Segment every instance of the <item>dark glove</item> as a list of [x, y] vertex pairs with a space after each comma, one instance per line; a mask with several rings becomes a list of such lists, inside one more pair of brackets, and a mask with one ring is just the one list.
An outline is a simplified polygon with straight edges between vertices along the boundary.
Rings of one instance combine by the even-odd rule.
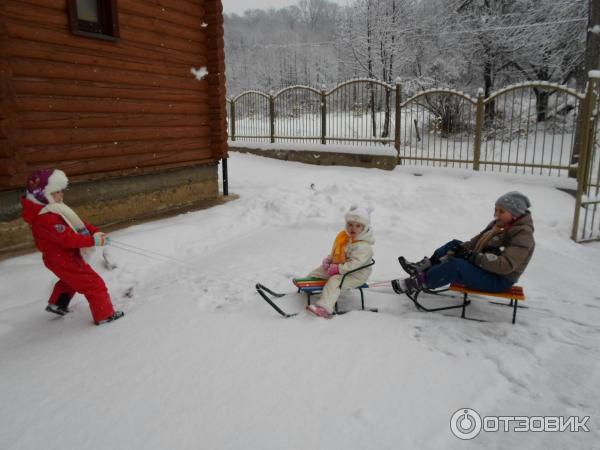
[[469, 259], [473, 252], [465, 247], [461, 244], [458, 245], [454, 247], [453, 247], [451, 251], [453, 256], [469, 260]]
[[476, 264], [477, 257], [481, 254], [479, 252], [469, 251], [468, 250], [469, 256], [464, 258], [466, 259], [473, 264]]

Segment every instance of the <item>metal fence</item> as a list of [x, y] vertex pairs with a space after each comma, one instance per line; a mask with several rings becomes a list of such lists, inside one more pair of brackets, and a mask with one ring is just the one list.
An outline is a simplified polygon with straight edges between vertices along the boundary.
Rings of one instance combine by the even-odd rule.
[[395, 146], [400, 164], [415, 164], [561, 176], [568, 175], [575, 157], [574, 139], [578, 112], [585, 94], [553, 83], [537, 82], [516, 84], [493, 93], [485, 99], [480, 92], [476, 97], [450, 89], [434, 89], [415, 93], [403, 101], [402, 84], [391, 85], [377, 80], [361, 79], [341, 83], [329, 91], [303, 86], [291, 86], [271, 95], [256, 91], [245, 92], [229, 100], [230, 138], [234, 141], [273, 142], [308, 142], [328, 144]]
[[551, 176], [577, 176], [578, 188], [572, 238], [578, 242], [600, 240], [600, 216], [595, 216], [600, 204], [600, 121], [598, 115], [600, 108], [600, 80], [590, 78], [586, 91], [582, 93], [554, 83], [542, 82], [519, 83], [492, 93], [485, 99], [481, 89], [475, 97], [452, 89], [434, 89], [412, 93], [400, 83], [393, 85], [370, 79], [351, 80], [340, 84], [328, 91], [304, 86], [293, 86], [271, 94], [255, 91], [248, 91], [228, 100], [229, 132], [231, 141], [317, 143], [367, 146], [363, 151], [369, 152], [369, 146], [394, 146], [400, 165], [423, 165]]
[[228, 101], [229, 134], [232, 141], [275, 142], [304, 142], [342, 144], [394, 144], [396, 100], [396, 89], [385, 83], [375, 80], [353, 80], [339, 85], [329, 91], [316, 89], [305, 86], [291, 86], [273, 94], [268, 94], [257, 91], [247, 91]]

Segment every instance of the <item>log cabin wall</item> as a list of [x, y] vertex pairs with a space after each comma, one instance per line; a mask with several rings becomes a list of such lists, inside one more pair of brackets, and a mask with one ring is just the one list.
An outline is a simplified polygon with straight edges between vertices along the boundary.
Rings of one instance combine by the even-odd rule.
[[[111, 223], [147, 215], [152, 209], [176, 208], [218, 196], [217, 163], [227, 155], [222, 5], [220, 0], [116, 0], [120, 37], [114, 41], [76, 35], [70, 30], [67, 0], [1, 0], [0, 5], [0, 190], [1, 197], [11, 203], [0, 205], [0, 234], [4, 225], [15, 226], [15, 192], [21, 192], [27, 176], [33, 169], [50, 167], [63, 169], [76, 186], [102, 190], [103, 182], [118, 179], [129, 179], [137, 187], [143, 179], [148, 199], [161, 198], [162, 203], [138, 201], [140, 211], [130, 210], [122, 218], [103, 214], [95, 220], [100, 223]], [[171, 173], [168, 184], [173, 192], [179, 190], [172, 185], [179, 173], [188, 196], [171, 199], [155, 189], [165, 189], [164, 181], [153, 188], [151, 174], [162, 174]], [[207, 67], [208, 75], [198, 81], [190, 70]], [[7, 245], [0, 240], [0, 251]], [[119, 201], [111, 193], [112, 202]]]

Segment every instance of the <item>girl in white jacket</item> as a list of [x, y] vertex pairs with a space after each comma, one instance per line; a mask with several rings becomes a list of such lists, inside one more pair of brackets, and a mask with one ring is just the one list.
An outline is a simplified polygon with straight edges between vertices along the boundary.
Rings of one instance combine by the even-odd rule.
[[[328, 280], [323, 289], [321, 297], [316, 304], [307, 306], [307, 311], [321, 317], [330, 319], [340, 294], [340, 285], [343, 275], [353, 270], [370, 263], [373, 256], [372, 246], [375, 242], [370, 223], [370, 210], [360, 207], [352, 206], [345, 216], [346, 225], [344, 230], [339, 233], [334, 242], [331, 253], [323, 260], [322, 265], [311, 272], [308, 276]], [[372, 268], [368, 267], [346, 276], [342, 288], [351, 289], [360, 286], [366, 282], [371, 274]]]

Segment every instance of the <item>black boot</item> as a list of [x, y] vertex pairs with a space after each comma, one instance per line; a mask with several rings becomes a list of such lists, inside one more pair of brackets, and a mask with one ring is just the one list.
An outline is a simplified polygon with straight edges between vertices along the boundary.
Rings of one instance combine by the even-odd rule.
[[412, 298], [416, 298], [419, 292], [425, 288], [424, 284], [421, 280], [423, 275], [418, 276], [414, 276], [409, 278], [405, 280], [406, 289], [405, 292], [406, 295]]
[[107, 318], [103, 320], [97, 321], [95, 321], [95, 324], [98, 325], [114, 321], [124, 316], [124, 312], [122, 311], [115, 311], [112, 315]]
[[66, 293], [62, 293], [58, 298], [55, 304], [49, 303], [45, 310], [52, 313], [62, 316], [66, 315], [69, 311], [68, 306], [73, 296]]
[[55, 304], [50, 304], [50, 303], [46, 306], [45, 311], [53, 313], [62, 316], [66, 315], [69, 311], [60, 307], [59, 305]]
[[391, 283], [393, 289], [395, 293], [399, 294], [403, 294], [405, 292], [406, 286], [403, 279], [395, 279], [397, 280], [392, 280]]
[[70, 302], [74, 295], [66, 294], [68, 293], [64, 293], [59, 296], [59, 297], [56, 302], [56, 305], [60, 308], [66, 312], [69, 312], [68, 307]]
[[432, 259], [425, 257], [420, 261], [416, 262], [409, 262], [402, 256], [399, 257], [399, 262], [404, 271], [408, 273], [411, 276], [416, 276], [421, 273], [429, 269], [433, 264]]
[[411, 297], [418, 293], [425, 288], [424, 284], [421, 280], [419, 276], [411, 276], [411, 277], [403, 279], [392, 280], [391, 284], [394, 291], [399, 294], [405, 294]]

